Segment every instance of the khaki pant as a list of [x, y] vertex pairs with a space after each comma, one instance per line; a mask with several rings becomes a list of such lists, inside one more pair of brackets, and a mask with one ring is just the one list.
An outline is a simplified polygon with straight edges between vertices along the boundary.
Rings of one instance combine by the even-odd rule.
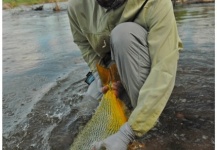
[[116, 63], [121, 80], [122, 83], [130, 99], [131, 105], [135, 108], [137, 104], [138, 95], [141, 88], [149, 74], [151, 65], [148, 46], [147, 41], [147, 37], [148, 33], [144, 28], [137, 24], [132, 22], [125, 22], [127, 23], [122, 23], [115, 27], [112, 32], [111, 35], [111, 52], [112, 58]]

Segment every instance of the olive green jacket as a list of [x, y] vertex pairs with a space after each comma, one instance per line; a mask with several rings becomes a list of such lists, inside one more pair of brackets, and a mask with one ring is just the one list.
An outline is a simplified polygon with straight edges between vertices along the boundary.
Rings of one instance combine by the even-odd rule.
[[[142, 136], [154, 126], [165, 106], [170, 96], [174, 86], [178, 60], [179, 56], [179, 51], [182, 47], [182, 44], [178, 34], [176, 22], [173, 11], [171, 0], [149, 0], [138, 16], [134, 21], [144, 27], [149, 33], [147, 38], [149, 47], [151, 62], [151, 70], [149, 75], [139, 93], [138, 102], [136, 107], [130, 116], [128, 121], [137, 136]], [[144, 0], [127, 0], [122, 6], [115, 10], [108, 11], [100, 6], [93, 0], [69, 0], [68, 12], [71, 28], [75, 43], [79, 46], [83, 57], [92, 71], [96, 71], [96, 64], [102, 56], [110, 50], [109, 46], [110, 44], [109, 37], [110, 33], [115, 26], [123, 22], [131, 21], [144, 2]]]

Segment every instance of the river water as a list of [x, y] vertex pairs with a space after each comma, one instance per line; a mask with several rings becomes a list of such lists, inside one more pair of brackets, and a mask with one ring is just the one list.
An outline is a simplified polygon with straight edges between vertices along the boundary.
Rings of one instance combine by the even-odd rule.
[[[23, 150], [35, 149], [40, 150], [68, 149], [78, 131], [85, 123], [90, 118], [92, 111], [96, 106], [90, 102], [87, 103], [89, 109], [80, 108], [79, 104], [82, 103], [82, 97], [87, 87], [83, 80], [88, 70], [86, 63], [82, 59], [81, 54], [78, 48], [73, 42], [66, 10], [67, 3], [60, 3], [62, 11], [56, 13], [52, 11], [53, 4], [46, 4], [43, 11], [34, 11], [28, 7], [24, 7], [8, 10], [3, 10], [3, 149], [8, 150], [18, 149]], [[201, 116], [203, 112], [198, 110], [203, 108], [210, 118], [210, 124], [207, 135], [200, 135], [209, 139], [208, 145], [208, 149], [213, 149], [214, 134], [210, 133], [214, 130], [214, 31], [214, 3], [209, 4], [198, 4], [176, 7], [175, 10], [179, 33], [184, 45], [184, 50], [180, 55], [180, 59], [176, 85], [171, 98], [171, 102], [181, 102], [177, 110], [189, 112], [192, 111]], [[200, 103], [202, 99], [206, 99], [206, 104]], [[162, 116], [167, 115], [165, 112]]]

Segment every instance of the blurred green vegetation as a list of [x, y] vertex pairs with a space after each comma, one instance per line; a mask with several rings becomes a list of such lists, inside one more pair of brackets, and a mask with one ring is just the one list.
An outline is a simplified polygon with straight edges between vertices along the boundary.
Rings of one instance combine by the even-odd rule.
[[[3, 3], [7, 3], [10, 4], [11, 7], [16, 7], [20, 5], [31, 5], [38, 4], [49, 3], [53, 3], [56, 1], [54, 0], [3, 0]], [[58, 0], [59, 2], [62, 1], [67, 1], [65, 0]]]

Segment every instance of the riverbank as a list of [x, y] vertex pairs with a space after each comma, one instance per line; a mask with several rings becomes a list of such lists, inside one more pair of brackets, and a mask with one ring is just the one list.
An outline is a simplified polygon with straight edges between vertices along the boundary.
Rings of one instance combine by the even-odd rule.
[[59, 1], [55, 0], [29, 0], [31, 1], [27, 0], [16, 0], [18, 1], [10, 0], [3, 0], [2, 10], [3, 8], [3, 10], [8, 9], [12, 9], [12, 8], [25, 6], [28, 7], [26, 6], [30, 7], [34, 5], [43, 5], [48, 3], [52, 3], [56, 5], [58, 5], [60, 1], [61, 2], [67, 2], [67, 0], [57, 0]]
[[[8, 0], [3, 0], [3, 4], [2, 7], [3, 11], [5, 9], [11, 9], [15, 7], [19, 7], [24, 5], [25, 6], [30, 6], [40, 4], [42, 5], [48, 3], [55, 3], [55, 1], [53, 0], [30, 0], [32, 1], [26, 0], [20, 0], [16, 1]], [[213, 3], [216, 1], [214, 0], [172, 0], [173, 4], [176, 5], [184, 5], [188, 4], [205, 3]], [[58, 0], [57, 5], [58, 3], [59, 2], [67, 2], [67, 0]]]

